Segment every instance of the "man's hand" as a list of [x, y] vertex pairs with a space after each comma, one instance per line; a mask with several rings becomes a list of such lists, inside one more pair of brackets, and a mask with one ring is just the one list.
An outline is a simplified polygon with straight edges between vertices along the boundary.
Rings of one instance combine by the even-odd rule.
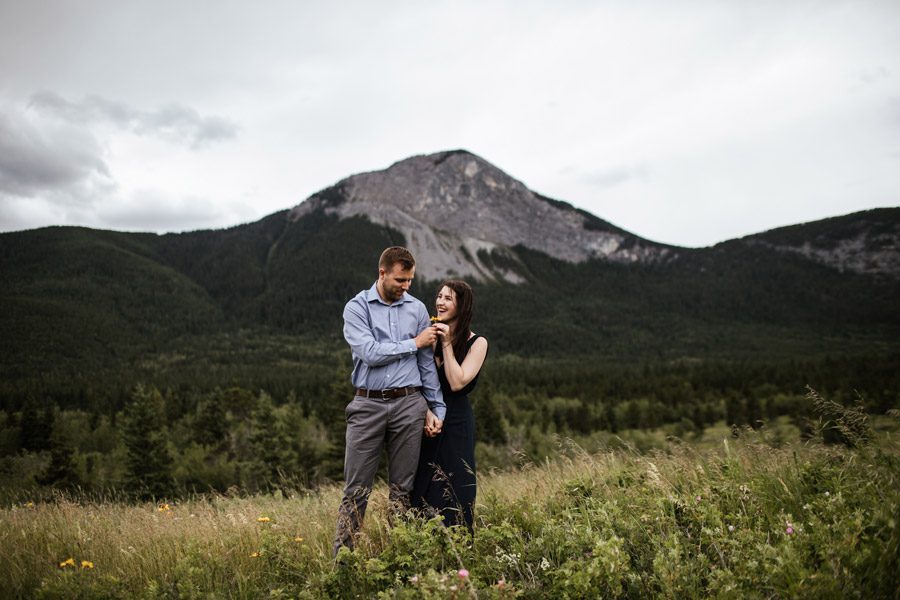
[[436, 418], [433, 412], [429, 409], [426, 414], [425, 425], [425, 434], [429, 437], [434, 437], [441, 433], [442, 425], [442, 421]]
[[429, 326], [420, 333], [415, 339], [416, 347], [419, 349], [433, 345], [438, 337], [434, 326]]

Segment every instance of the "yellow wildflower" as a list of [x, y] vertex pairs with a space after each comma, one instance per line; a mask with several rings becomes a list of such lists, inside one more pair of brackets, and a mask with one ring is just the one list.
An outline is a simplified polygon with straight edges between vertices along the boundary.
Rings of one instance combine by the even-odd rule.
[[437, 316], [431, 316], [430, 319], [432, 323], [435, 323], [442, 322], [441, 318]]
[[259, 551], [255, 552], [254, 552], [249, 555], [250, 557], [255, 558], [260, 557], [262, 553]]
[[303, 538], [301, 536], [297, 536], [294, 538], [294, 542], [300, 543], [303, 542]]
[[262, 516], [258, 518], [257, 521], [261, 523], [267, 523], [271, 521], [272, 520], [268, 517], [266, 516]]
[[81, 568], [84, 569], [92, 569], [95, 567], [94, 566], [93, 562], [86, 560], [82, 560], [81, 563]]
[[168, 503], [164, 503], [164, 504], [159, 505], [158, 510], [160, 512], [167, 512], [171, 510], [171, 508], [169, 504]]
[[30, 501], [28, 502], [26, 502], [24, 506], [27, 508], [32, 508], [34, 507], [34, 503]]
[[58, 564], [60, 568], [75, 567], [75, 563], [74, 559], [70, 557], [66, 560]]

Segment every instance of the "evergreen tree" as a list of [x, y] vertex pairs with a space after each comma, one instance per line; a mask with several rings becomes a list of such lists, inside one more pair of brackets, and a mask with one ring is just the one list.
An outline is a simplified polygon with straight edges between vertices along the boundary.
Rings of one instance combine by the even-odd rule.
[[726, 398], [725, 405], [726, 413], [725, 418], [728, 425], [735, 425], [739, 426], [747, 423], [746, 403], [739, 393], [731, 391]]
[[287, 452], [284, 458], [284, 472], [300, 484], [309, 487], [318, 481], [321, 475], [321, 463], [324, 452], [329, 446], [326, 432], [315, 416], [304, 417], [302, 408], [296, 403], [284, 405], [281, 410], [285, 437], [287, 442]]
[[134, 390], [130, 404], [126, 408], [123, 427], [123, 441], [126, 447], [126, 489], [144, 498], [160, 498], [173, 493], [172, 465], [173, 461], [168, 451], [166, 434], [164, 401], [159, 391], [155, 387], [145, 388], [139, 384]]
[[757, 429], [763, 423], [763, 411], [759, 400], [755, 394], [751, 394], [746, 401], [746, 421], [752, 428]]
[[619, 429], [619, 421], [614, 406], [612, 402], [607, 402], [605, 406], [604, 416], [604, 420], [610, 433], [618, 433]]
[[252, 431], [250, 441], [253, 452], [253, 467], [258, 487], [265, 489], [275, 488], [282, 478], [282, 464], [287, 444], [276, 417], [272, 398], [262, 391], [259, 397], [256, 408], [252, 415]]
[[70, 489], [80, 486], [82, 482], [77, 467], [75, 459], [75, 449], [69, 435], [63, 427], [55, 427], [49, 439], [50, 461], [45, 471], [38, 479], [38, 483], [62, 489]]
[[485, 443], [501, 445], [507, 443], [507, 435], [506, 426], [502, 416], [492, 395], [489, 395], [479, 398], [476, 404], [477, 413], [476, 417], [477, 439]]
[[40, 452], [50, 448], [50, 435], [53, 430], [55, 411], [52, 405], [41, 407], [33, 397], [29, 396], [23, 405], [20, 422], [20, 440], [22, 449], [31, 452]]
[[214, 393], [205, 397], [199, 402], [193, 424], [193, 439], [199, 444], [219, 448], [225, 443], [228, 431], [227, 415], [224, 404]]
[[346, 407], [353, 398], [353, 391], [349, 381], [349, 368], [338, 370], [330, 386], [328, 396], [322, 399], [322, 405], [317, 408], [317, 414], [327, 431], [330, 444], [323, 457], [322, 470], [324, 476], [333, 479], [339, 480], [343, 478], [343, 470], [346, 442]]

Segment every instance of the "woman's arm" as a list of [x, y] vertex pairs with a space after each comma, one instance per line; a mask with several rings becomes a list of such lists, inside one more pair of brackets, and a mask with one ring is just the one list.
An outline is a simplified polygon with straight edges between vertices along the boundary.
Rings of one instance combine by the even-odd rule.
[[486, 338], [480, 337], [474, 341], [461, 366], [455, 357], [452, 346], [447, 340], [446, 336], [442, 336], [441, 340], [443, 352], [444, 366], [444, 372], [452, 391], [459, 391], [471, 382], [479, 372], [483, 365], [488, 349], [488, 344]]

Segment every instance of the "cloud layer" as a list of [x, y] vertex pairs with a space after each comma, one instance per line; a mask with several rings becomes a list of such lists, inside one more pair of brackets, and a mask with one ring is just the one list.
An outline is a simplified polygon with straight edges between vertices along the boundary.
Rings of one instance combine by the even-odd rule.
[[177, 104], [170, 104], [151, 111], [140, 110], [121, 102], [112, 101], [93, 94], [78, 102], [72, 102], [53, 92], [44, 91], [32, 94], [28, 106], [45, 115], [59, 118], [76, 125], [85, 125], [106, 122], [139, 135], [153, 135], [174, 143], [186, 143], [195, 149], [220, 141], [232, 139], [237, 135], [238, 127], [232, 122], [219, 116], [203, 117], [195, 109]]
[[373, 3], [357, 0], [332, 4], [270, 0], [262, 5], [138, 0], [126, 3], [102, 0], [25, 2], [14, 0], [0, 3], [0, 230], [58, 223], [165, 231], [236, 224], [296, 205], [311, 194], [350, 174], [382, 168], [410, 155], [462, 147], [479, 154], [541, 194], [568, 201], [639, 235], [671, 244], [704, 245], [782, 225], [898, 203], [900, 184], [900, 38], [896, 34], [900, 5], [894, 0], [763, 2], [570, 2], [553, 5], [535, 0]]

